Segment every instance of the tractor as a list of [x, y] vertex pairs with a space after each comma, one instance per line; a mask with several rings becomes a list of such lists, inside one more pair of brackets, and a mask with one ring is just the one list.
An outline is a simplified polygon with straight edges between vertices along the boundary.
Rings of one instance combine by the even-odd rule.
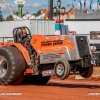
[[12, 42], [0, 42], [0, 84], [3, 85], [16, 85], [21, 84], [26, 78], [26, 81], [30, 80], [36, 84], [37, 85], [44, 85], [50, 80], [51, 76], [55, 76], [60, 79], [63, 80], [69, 77], [69, 75], [75, 74], [78, 72], [82, 77], [87, 78], [91, 76], [93, 72], [92, 56], [90, 48], [88, 42], [87, 36], [83, 36], [65, 35], [53, 35], [49, 36], [45, 35], [46, 36], [34, 34], [32, 35], [28, 27], [23, 26], [21, 27], [17, 27], [13, 29], [13, 37], [14, 41]]

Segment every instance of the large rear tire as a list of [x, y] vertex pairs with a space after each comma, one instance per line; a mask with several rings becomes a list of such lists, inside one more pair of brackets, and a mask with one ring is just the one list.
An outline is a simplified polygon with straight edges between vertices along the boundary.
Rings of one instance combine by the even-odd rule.
[[79, 71], [80, 75], [84, 78], [88, 78], [92, 76], [93, 72], [93, 65], [89, 66], [91, 67], [84, 68], [80, 68]]
[[17, 85], [21, 83], [22, 82], [25, 69], [25, 61], [21, 53], [17, 48], [9, 46], [10, 47], [6, 46], [5, 47], [1, 47], [0, 50], [0, 84], [3, 85]]

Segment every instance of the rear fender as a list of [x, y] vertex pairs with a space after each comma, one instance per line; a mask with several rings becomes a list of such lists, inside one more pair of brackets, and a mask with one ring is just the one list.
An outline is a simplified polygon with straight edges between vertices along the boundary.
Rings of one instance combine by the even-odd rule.
[[22, 54], [26, 62], [30, 67], [31, 64], [29, 54], [27, 50], [19, 43], [15, 43], [5, 42], [4, 43], [0, 43], [0, 47], [5, 46], [13, 46], [17, 48]]

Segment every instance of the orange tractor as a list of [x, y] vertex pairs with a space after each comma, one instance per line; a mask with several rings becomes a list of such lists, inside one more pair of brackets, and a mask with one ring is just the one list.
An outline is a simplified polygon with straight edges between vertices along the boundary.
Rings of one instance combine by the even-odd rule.
[[66, 78], [71, 74], [74, 74], [78, 72], [82, 77], [87, 78], [91, 76], [93, 72], [93, 66], [91, 62], [92, 60], [90, 49], [87, 38], [86, 36], [73, 36], [65, 35], [53, 36], [33, 35], [31, 36], [30, 30], [26, 27], [18, 27], [13, 30], [13, 34], [14, 42], [1, 42], [0, 45], [0, 84], [3, 85], [1, 84], [8, 85], [6, 84], [15, 85], [20, 84], [27, 76], [27, 82], [28, 80], [29, 79], [36, 82], [34, 83], [37, 84], [43, 85], [47, 83], [52, 75], [54, 75], [58, 77], [58, 78], [62, 80]]

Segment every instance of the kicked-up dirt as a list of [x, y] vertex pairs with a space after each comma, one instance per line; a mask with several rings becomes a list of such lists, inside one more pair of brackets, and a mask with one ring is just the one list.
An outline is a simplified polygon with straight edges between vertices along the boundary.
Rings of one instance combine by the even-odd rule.
[[[60, 80], [55, 77], [52, 77], [48, 83], [46, 84], [48, 85], [42, 86], [38, 86], [30, 84], [31, 85], [26, 84], [28, 85], [11, 86], [2, 86], [1, 84], [0, 89], [0, 100], [100, 100], [100, 76], [99, 78], [100, 74], [99, 75], [100, 71], [100, 67], [95, 67], [94, 72], [91, 78], [78, 80], [79, 79], [75, 79], [75, 76], [70, 76], [68, 79], [64, 80]], [[14, 94], [11, 94], [12, 93]]]

